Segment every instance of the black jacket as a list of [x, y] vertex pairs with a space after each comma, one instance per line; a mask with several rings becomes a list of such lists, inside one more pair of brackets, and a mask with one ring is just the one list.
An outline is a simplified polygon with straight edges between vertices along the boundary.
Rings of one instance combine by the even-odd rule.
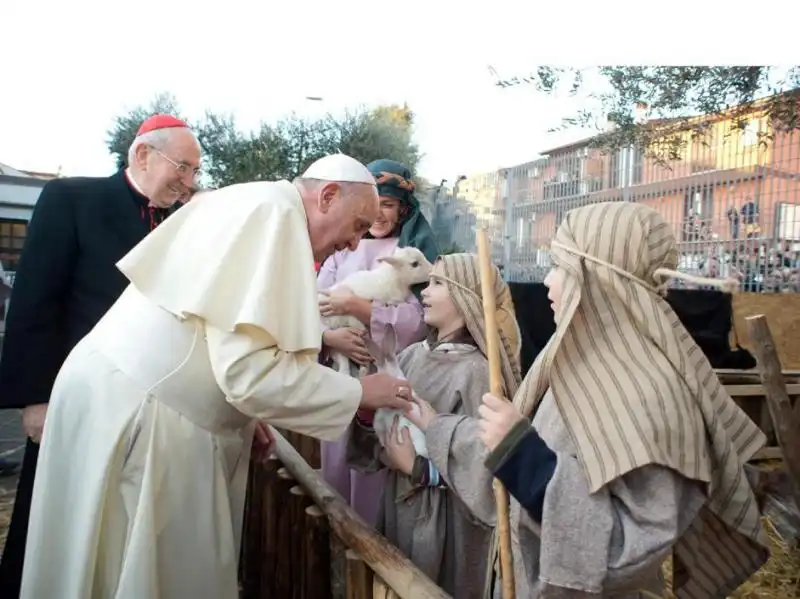
[[64, 178], [48, 182], [41, 192], [28, 228], [27, 237], [16, 274], [7, 317], [3, 354], [0, 364], [0, 408], [21, 408], [34, 404], [48, 402], [54, 380], [62, 364], [71, 350], [95, 325], [121, 294], [128, 282], [114, 264], [147, 235], [151, 227], [145, 216], [146, 200], [129, 186], [121, 170], [109, 178]]

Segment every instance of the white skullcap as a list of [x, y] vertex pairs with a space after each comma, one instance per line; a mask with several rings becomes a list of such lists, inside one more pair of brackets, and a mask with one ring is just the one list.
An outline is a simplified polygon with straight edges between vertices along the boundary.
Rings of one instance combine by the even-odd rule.
[[335, 182], [363, 183], [375, 185], [375, 179], [366, 166], [355, 159], [342, 153], [338, 153], [326, 156], [316, 161], [302, 174], [301, 178]]

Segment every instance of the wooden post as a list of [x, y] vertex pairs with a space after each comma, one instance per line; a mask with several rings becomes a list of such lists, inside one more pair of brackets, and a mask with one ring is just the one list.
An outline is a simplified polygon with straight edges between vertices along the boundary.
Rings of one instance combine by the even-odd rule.
[[304, 582], [307, 577], [307, 565], [305, 557], [305, 543], [307, 534], [305, 510], [311, 502], [301, 486], [293, 486], [290, 490], [290, 510], [285, 516], [292, 522], [292, 535], [287, 541], [288, 546], [291, 557], [291, 566], [293, 586], [291, 595], [295, 599], [304, 599]]
[[305, 578], [303, 586], [303, 599], [331, 599], [332, 594], [330, 570], [331, 559], [329, 527], [322, 511], [315, 504], [305, 508], [306, 524], [306, 534], [304, 547], [305, 571]]
[[346, 581], [347, 575], [347, 562], [346, 555], [347, 547], [341, 539], [335, 534], [330, 533], [330, 569], [331, 591], [332, 599], [346, 599], [347, 585]]
[[272, 590], [266, 597], [292, 598], [295, 585], [294, 566], [292, 562], [291, 539], [295, 535], [294, 524], [290, 516], [292, 499], [289, 491], [296, 483], [290, 472], [285, 467], [281, 467], [277, 473], [278, 482], [275, 492], [276, 501], [274, 506], [275, 510], [271, 515], [276, 522], [275, 554], [276, 552], [274, 576], [272, 581], [267, 581]]
[[[482, 227], [477, 233], [483, 307], [485, 320], [486, 350], [489, 363], [490, 391], [495, 397], [503, 397], [503, 386], [502, 369], [499, 343], [500, 339], [496, 317], [496, 306], [492, 263], [486, 230]], [[500, 481], [496, 479], [492, 482], [496, 504], [498, 545], [500, 561], [500, 573], [503, 599], [515, 599], [515, 589], [509, 515], [509, 495]]]
[[374, 574], [373, 579], [372, 599], [397, 599], [400, 597], [378, 576]]
[[273, 458], [263, 464], [251, 463], [242, 538], [241, 577], [242, 599], [260, 599], [267, 580], [273, 576], [274, 568], [274, 551], [270, 552], [274, 544], [269, 535], [274, 535], [274, 527], [270, 520], [270, 504], [274, 490], [273, 485], [279, 465], [277, 459]]
[[263, 471], [264, 475], [263, 480], [264, 490], [262, 511], [263, 515], [262, 544], [262, 553], [259, 561], [253, 566], [259, 570], [260, 587], [260, 593], [255, 599], [271, 596], [275, 583], [275, 576], [279, 543], [279, 526], [282, 500], [280, 496], [283, 488], [282, 481], [277, 475], [281, 465], [277, 457], [271, 456], [265, 465]]
[[768, 404], [778, 443], [782, 450], [786, 469], [791, 481], [795, 501], [800, 507], [800, 423], [797, 419], [784, 383], [781, 365], [765, 315], [755, 315], [746, 318], [751, 340], [756, 357], [766, 400]]
[[320, 468], [321, 461], [320, 456], [320, 442], [312, 437], [291, 431], [285, 431], [278, 429], [309, 465], [316, 469]]
[[372, 599], [372, 572], [369, 568], [356, 552], [352, 550], [346, 551], [347, 567], [347, 599]]
[[[297, 452], [282, 435], [273, 429], [276, 443], [276, 455], [302, 486], [316, 504], [327, 516], [334, 533], [339, 536], [346, 545], [358, 552], [359, 556], [395, 590], [402, 599], [452, 599], [432, 581], [390, 542], [363, 521], [322, 478]], [[290, 595], [275, 594], [276, 597], [285, 597]]]
[[303, 454], [307, 462], [313, 469], [321, 469], [321, 445], [320, 441], [309, 436], [304, 436], [304, 450]]

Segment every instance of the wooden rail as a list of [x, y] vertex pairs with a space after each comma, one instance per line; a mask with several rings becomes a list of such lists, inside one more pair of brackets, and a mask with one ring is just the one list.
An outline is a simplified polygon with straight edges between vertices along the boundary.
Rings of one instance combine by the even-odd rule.
[[[384, 537], [367, 525], [322, 478], [315, 468], [319, 467], [319, 443], [314, 439], [293, 433], [276, 431], [277, 454], [264, 465], [254, 463], [251, 467], [244, 526], [241, 562], [242, 599], [444, 599], [450, 597], [424, 574]], [[792, 485], [785, 472], [762, 469], [755, 463], [746, 467], [763, 508], [787, 542], [794, 545], [800, 536], [800, 512], [792, 497]], [[729, 371], [717, 373], [729, 392], [774, 441], [776, 432], [769, 404], [759, 372]], [[787, 395], [792, 399], [800, 395], [800, 373], [783, 372]], [[779, 446], [771, 446], [757, 455], [756, 460], [784, 457]], [[800, 402], [795, 402], [794, 411], [800, 410]]]
[[[322, 478], [309, 462], [316, 462], [317, 451], [307, 437], [287, 433], [292, 442], [274, 429], [277, 444], [275, 456], [266, 465], [252, 464], [244, 527], [241, 563], [242, 599], [393, 599], [450, 599], [448, 595], [422, 572], [389, 541], [364, 522]], [[308, 456], [308, 460], [297, 451], [298, 446]]]

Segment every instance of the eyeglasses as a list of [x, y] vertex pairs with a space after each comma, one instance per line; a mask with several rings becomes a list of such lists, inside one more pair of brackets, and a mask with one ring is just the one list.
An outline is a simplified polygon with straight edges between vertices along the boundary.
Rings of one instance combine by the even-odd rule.
[[177, 162], [169, 157], [153, 146], [148, 146], [160, 156], [174, 166], [179, 175], [184, 176], [191, 174], [193, 180], [196, 181], [202, 174], [202, 170], [199, 168], [195, 168], [187, 164]]

